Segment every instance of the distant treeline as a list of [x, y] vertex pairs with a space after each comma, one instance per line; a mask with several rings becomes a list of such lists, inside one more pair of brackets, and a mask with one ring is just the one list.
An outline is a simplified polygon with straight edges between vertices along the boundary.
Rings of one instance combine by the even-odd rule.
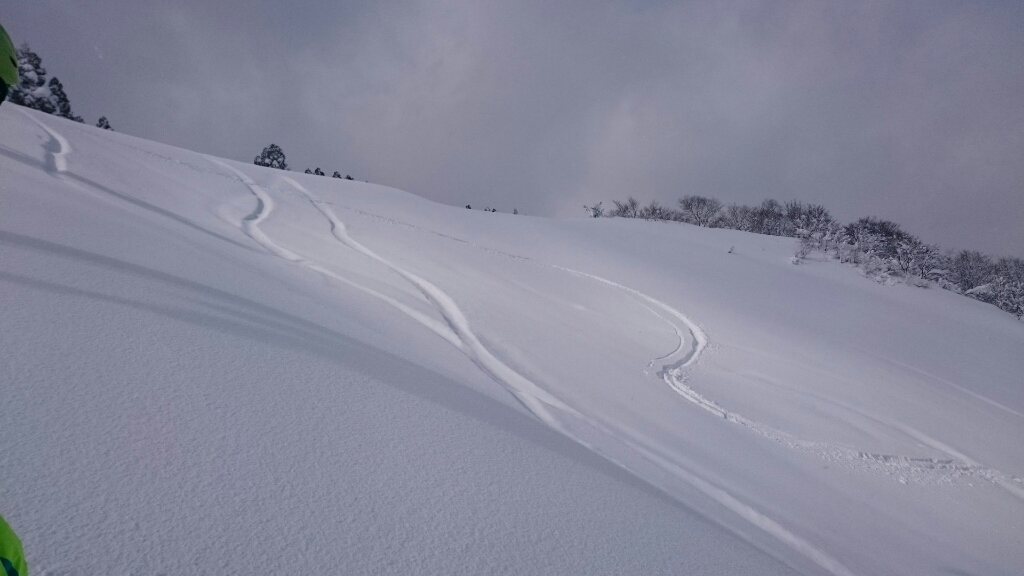
[[791, 201], [784, 203], [769, 199], [756, 206], [733, 204], [726, 206], [716, 199], [699, 196], [686, 196], [678, 201], [678, 208], [663, 206], [654, 201], [643, 207], [633, 196], [624, 201], [613, 201], [615, 209], [606, 211], [601, 203], [584, 207], [592, 217], [618, 217], [681, 222], [708, 227], [733, 229], [762, 234], [798, 238], [800, 243], [792, 262], [799, 264], [812, 252], [819, 252], [843, 262], [857, 265], [870, 277], [880, 282], [899, 280], [921, 287], [935, 285], [995, 305], [1020, 319], [1024, 314], [1024, 260], [1014, 257], [992, 258], [978, 251], [966, 250], [957, 252], [926, 243], [904, 230], [895, 222], [868, 217], [844, 225], [832, 217], [828, 210], [820, 205]]
[[[326, 174], [318, 167], [314, 170], [306, 169], [304, 174], [309, 174], [321, 176], [326, 176]], [[354, 180], [351, 175], [347, 175], [344, 177], [341, 176], [340, 172], [334, 171], [332, 177], [341, 179]]]
[[[260, 166], [284, 170], [289, 170], [285, 155], [281, 147], [272, 143], [264, 148], [260, 155], [254, 158], [254, 164]], [[313, 175], [324, 176], [327, 175], [318, 167], [313, 170], [307, 168], [304, 173]], [[339, 171], [334, 171], [332, 178], [354, 180], [350, 174], [343, 177]]]

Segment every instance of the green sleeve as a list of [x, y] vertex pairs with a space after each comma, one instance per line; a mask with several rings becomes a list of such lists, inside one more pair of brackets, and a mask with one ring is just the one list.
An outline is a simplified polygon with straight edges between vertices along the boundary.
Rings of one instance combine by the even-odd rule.
[[0, 24], [0, 79], [9, 86], [17, 85], [19, 82], [17, 59], [16, 51], [10, 38]]
[[3, 518], [4, 517], [0, 516], [0, 576], [28, 576], [27, 564], [25, 560], [22, 545], [18, 537]]

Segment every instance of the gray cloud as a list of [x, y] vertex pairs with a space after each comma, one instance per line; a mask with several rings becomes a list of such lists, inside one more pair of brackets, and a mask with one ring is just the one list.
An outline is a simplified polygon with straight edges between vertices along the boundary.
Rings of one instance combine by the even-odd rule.
[[558, 216], [582, 216], [581, 204], [629, 196], [670, 203], [683, 194], [708, 194], [729, 201], [752, 203], [771, 197], [823, 203], [845, 221], [869, 214], [893, 219], [930, 242], [1024, 256], [1024, 11], [1017, 2], [699, 2], [404, 0], [394, 2], [242, 1], [160, 3], [150, 0], [16, 0], [0, 9], [0, 19], [16, 41], [28, 40], [65, 85], [77, 112], [92, 120], [104, 113], [123, 132], [246, 161], [272, 140], [283, 146], [294, 168], [319, 167], [402, 188], [439, 201]]

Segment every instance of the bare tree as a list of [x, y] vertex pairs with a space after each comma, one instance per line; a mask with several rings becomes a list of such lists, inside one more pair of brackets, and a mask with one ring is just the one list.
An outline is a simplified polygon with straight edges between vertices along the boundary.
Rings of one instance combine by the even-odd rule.
[[683, 220], [701, 226], [710, 226], [718, 216], [722, 209], [722, 203], [716, 199], [693, 195], [687, 195], [679, 200], [679, 205], [682, 210]]
[[900, 271], [906, 274], [917, 273], [921, 267], [921, 261], [926, 257], [928, 248], [924, 243], [917, 238], [909, 234], [907, 234], [895, 240], [892, 260], [896, 263]]
[[604, 202], [599, 202], [591, 206], [584, 205], [583, 207], [585, 211], [587, 211], [590, 216], [594, 218], [600, 218], [605, 215], [605, 211], [602, 205]]
[[985, 255], [977, 251], [964, 250], [958, 253], [952, 262], [954, 280], [963, 292], [970, 291], [983, 285], [990, 281], [995, 271], [992, 261]]
[[637, 217], [647, 220], [673, 220], [672, 211], [662, 206], [656, 201], [652, 201], [649, 205], [639, 210]]
[[849, 224], [844, 228], [845, 240], [851, 244], [856, 251], [870, 257], [875, 257], [885, 260], [892, 260], [897, 258], [898, 245], [912, 243], [910, 239], [917, 240], [913, 236], [905, 232], [895, 222], [869, 217], [864, 217], [853, 223]]
[[823, 232], [838, 227], [838, 223], [824, 206], [813, 204], [807, 206], [803, 216], [805, 220], [802, 223], [805, 228], [811, 232]]
[[750, 207], [733, 203], [726, 207], [716, 220], [711, 223], [719, 227], [745, 231], [753, 231], [751, 225], [751, 214], [752, 210]]
[[1000, 308], [1014, 315], [1019, 319], [1024, 317], [1024, 260], [1018, 258], [1006, 257], [999, 260], [996, 265], [996, 279], [992, 282], [993, 288], [992, 301]]
[[751, 231], [762, 234], [778, 236], [792, 236], [788, 229], [788, 224], [782, 204], [773, 199], [766, 199], [759, 207], [755, 208], [751, 211]]
[[611, 215], [615, 217], [636, 218], [639, 216], [639, 211], [640, 209], [638, 200], [631, 196], [624, 202], [612, 200], [616, 207], [612, 212]]

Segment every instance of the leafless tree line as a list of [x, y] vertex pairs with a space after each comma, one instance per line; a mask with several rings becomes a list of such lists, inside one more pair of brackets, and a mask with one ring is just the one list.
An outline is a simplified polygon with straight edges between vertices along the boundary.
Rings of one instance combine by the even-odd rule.
[[733, 204], [727, 206], [713, 198], [691, 195], [680, 199], [676, 207], [663, 206], [655, 200], [645, 206], [631, 196], [624, 201], [614, 200], [615, 209], [606, 212], [600, 203], [584, 207], [592, 217], [618, 217], [680, 222], [706, 227], [725, 228], [776, 236], [793, 237], [800, 240], [793, 262], [798, 264], [814, 251], [843, 262], [858, 265], [875, 280], [899, 279], [921, 286], [935, 285], [995, 305], [1019, 318], [1024, 317], [1024, 260], [1014, 257], [992, 258], [980, 252], [968, 250], [956, 252], [925, 243], [893, 222], [868, 216], [845, 226], [833, 218], [827, 209], [820, 205], [791, 201], [784, 203], [769, 199], [756, 206]]

